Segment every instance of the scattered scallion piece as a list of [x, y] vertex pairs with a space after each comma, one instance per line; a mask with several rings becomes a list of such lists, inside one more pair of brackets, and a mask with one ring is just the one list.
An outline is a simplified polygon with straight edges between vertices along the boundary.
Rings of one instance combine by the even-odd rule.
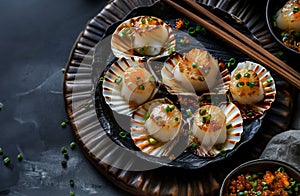
[[239, 73], [238, 73], [235, 78], [237, 79], [235, 80], [238, 80], [243, 76]]
[[61, 71], [63, 74], [65, 72], [65, 68], [62, 68]]
[[67, 148], [68, 147], [64, 146], [61, 148], [61, 152], [62, 154], [67, 153]]
[[123, 139], [126, 138], [126, 133], [124, 131], [120, 131], [122, 132], [119, 132], [119, 136]]
[[276, 170], [279, 172], [284, 172], [284, 168], [282, 167], [280, 167]]
[[253, 178], [249, 175], [250, 176], [246, 176], [246, 180], [248, 180], [248, 181], [252, 179]]
[[99, 80], [101, 82], [102, 82], [106, 79], [104, 77], [100, 77]]
[[200, 32], [202, 35], [206, 35], [207, 33], [207, 32], [206, 28], [202, 27], [201, 26]]
[[180, 44], [183, 44], [181, 45], [185, 44], [185, 43], [184, 39], [180, 39]]
[[244, 86], [246, 84], [243, 82], [238, 82], [237, 87], [241, 87], [240, 88]]
[[61, 127], [66, 127], [67, 123], [64, 121], [62, 122], [61, 123]]
[[207, 74], [209, 73], [209, 70], [205, 70], [204, 73]]
[[255, 84], [254, 82], [248, 82], [246, 83], [248, 87], [249, 86], [251, 88], [252, 88], [256, 85]]
[[73, 150], [74, 148], [75, 150], [76, 144], [75, 142], [71, 142], [70, 144], [70, 148]]
[[84, 107], [87, 108], [89, 107], [89, 102], [87, 100], [84, 104]]
[[192, 148], [196, 148], [198, 146], [196, 142], [192, 142], [191, 146]]
[[267, 79], [266, 81], [267, 83], [271, 83], [271, 79]]
[[207, 111], [206, 109], [201, 109], [200, 111], [200, 115], [205, 115]]
[[300, 7], [298, 6], [294, 6], [293, 9], [293, 13], [296, 13], [300, 11]]
[[149, 81], [150, 83], [154, 83], [155, 81], [155, 80], [154, 76], [150, 76], [152, 77], [149, 77]]
[[168, 53], [169, 55], [175, 52], [175, 48], [170, 48], [168, 51]]
[[249, 74], [248, 72], [244, 74], [244, 77], [250, 78], [251, 74], [250, 76], [250, 72]]
[[65, 159], [68, 160], [69, 158], [69, 156], [67, 152], [66, 152], [64, 153], [63, 154]]
[[193, 134], [192, 133], [191, 129], [190, 131], [189, 129], [187, 133], [189, 134], [187, 135], [189, 135]]
[[20, 153], [17, 155], [17, 158], [20, 162], [23, 158], [23, 155], [24, 154]]
[[179, 119], [177, 116], [173, 119], [176, 121], [180, 120]]
[[153, 138], [151, 136], [148, 140], [150, 143], [151, 144], [153, 145], [156, 144], [157, 141]]
[[146, 19], [148, 20], [146, 21], [150, 22], [154, 19], [150, 17]]
[[75, 194], [72, 190], [70, 193], [70, 196], [75, 196]]
[[67, 161], [63, 160], [61, 162], [62, 167], [65, 168], [67, 167]]
[[190, 22], [188, 19], [184, 18], [183, 21], [184, 25], [188, 26]]
[[72, 180], [69, 181], [70, 187], [74, 187], [75, 185], [74, 180], [70, 179]]
[[150, 117], [150, 113], [148, 112], [146, 112], [144, 116], [144, 120], [146, 120]]
[[145, 18], [142, 18], [141, 20], [142, 24], [145, 24], [146, 22]]
[[227, 64], [228, 68], [229, 67], [233, 65], [235, 65], [236, 61], [236, 59], [234, 58], [230, 58]]
[[3, 155], [3, 150], [0, 146], [0, 155]]
[[197, 32], [201, 31], [201, 26], [197, 25], [195, 31], [196, 29], [196, 33]]
[[220, 156], [225, 157], [226, 156], [226, 152], [227, 151], [223, 150], [221, 151], [220, 152]]
[[192, 114], [192, 113], [191, 109], [187, 109], [186, 112], [187, 115], [191, 116]]
[[194, 62], [193, 61], [192, 66], [193, 68], [197, 68], [197, 64]]
[[119, 84], [122, 80], [122, 77], [118, 76], [115, 80], [115, 83]]
[[140, 85], [139, 88], [141, 90], [145, 90], [145, 86], [144, 85]]
[[198, 102], [198, 106], [200, 107], [204, 104], [202, 102]]
[[190, 35], [194, 35], [196, 32], [196, 28], [194, 27], [190, 27], [188, 28], [188, 32]]
[[232, 124], [229, 124], [225, 127], [228, 129], [232, 128], [233, 127]]
[[8, 157], [4, 157], [3, 160], [5, 165], [8, 165], [10, 162], [10, 158]]

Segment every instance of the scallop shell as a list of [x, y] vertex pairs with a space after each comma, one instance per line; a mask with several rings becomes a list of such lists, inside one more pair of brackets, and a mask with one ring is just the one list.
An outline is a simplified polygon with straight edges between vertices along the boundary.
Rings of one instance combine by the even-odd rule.
[[[166, 24], [163, 20], [153, 16], [138, 16], [127, 20], [120, 24], [112, 35], [111, 43], [111, 47], [114, 55], [119, 58], [126, 57], [130, 57], [135, 56], [140, 58], [143, 57], [148, 57], [152, 59], [162, 58], [160, 57], [169, 56], [170, 52], [175, 51], [176, 39], [174, 34], [170, 25]], [[164, 42], [162, 48], [157, 48], [154, 44], [151, 46], [147, 46], [156, 51], [160, 50], [159, 51], [158, 55], [150, 56], [139, 54], [136, 50], [133, 45], [135, 37], [136, 37], [135, 33], [139, 30], [149, 33], [157, 28], [149, 28], [149, 30], [145, 28], [136, 28], [135, 25], [141, 23], [141, 21], [147, 21], [143, 23], [146, 23], [149, 18], [157, 24], [162, 26], [166, 30], [167, 34], [166, 37], [167, 39], [161, 42]], [[158, 39], [162, 39], [162, 36], [156, 36], [151, 37], [147, 36], [150, 40], [146, 41], [149, 42], [153, 40], [152, 44]], [[126, 37], [121, 36], [124, 29], [128, 31]], [[141, 33], [138, 34], [141, 36]], [[154, 35], [153, 33], [150, 35]], [[143, 39], [145, 38], [140, 38]]]
[[[205, 149], [199, 142], [197, 138], [192, 135], [189, 136], [189, 147], [188, 147], [192, 152], [198, 156], [203, 157], [214, 157], [225, 151], [232, 150], [241, 139], [241, 138], [243, 131], [243, 120], [240, 111], [236, 105], [230, 102], [228, 103], [221, 103], [219, 106], [220, 108], [224, 113], [226, 117], [227, 133], [227, 138], [225, 143], [223, 144], [219, 144], [214, 146], [210, 149]], [[194, 142], [197, 146], [196, 147], [192, 147]]]
[[[109, 105], [112, 110], [117, 112], [117, 113], [126, 115], [131, 116], [131, 115], [134, 110], [139, 105], [137, 105], [126, 100], [121, 94], [121, 90], [122, 84], [118, 84], [114, 81], [119, 77], [123, 78], [125, 70], [130, 67], [134, 66], [138, 66], [139, 67], [144, 68], [148, 71], [150, 71], [145, 68], [148, 67], [146, 61], [136, 58], [132, 57], [128, 59], [123, 58], [119, 59], [114, 63], [113, 63], [107, 71], [104, 76], [103, 87], [102, 92], [103, 90], [103, 96], [105, 100], [105, 102]], [[148, 99], [148, 100], [152, 98], [154, 96], [158, 89], [157, 85]], [[158, 83], [155, 80], [156, 84]]]
[[[172, 94], [183, 94], [187, 92], [187, 89], [183, 88], [180, 83], [175, 80], [174, 79], [173, 71], [176, 66], [181, 60], [183, 56], [184, 55], [182, 55], [178, 53], [173, 53], [164, 63], [164, 65], [161, 71], [162, 79], [163, 84], [165, 85], [168, 91]], [[230, 82], [230, 74], [228, 69], [224, 69], [224, 70], [220, 72], [220, 76], [218, 79], [214, 88], [210, 90], [216, 93], [224, 94], [228, 91]], [[222, 70], [223, 69], [220, 64], [220, 70]]]
[[269, 71], [266, 68], [259, 64], [250, 61], [246, 61], [244, 62], [238, 63], [237, 67], [231, 72], [231, 78], [237, 69], [245, 69], [252, 70], [258, 75], [259, 79], [262, 84], [264, 92], [264, 100], [250, 105], [245, 105], [241, 104], [236, 101], [232, 100], [239, 108], [242, 114], [244, 120], [245, 119], [251, 119], [255, 118], [264, 114], [264, 112], [270, 108], [272, 104], [275, 100], [276, 93], [275, 82]]
[[[145, 116], [149, 110], [149, 108], [158, 105], [166, 103], [173, 104], [169, 99], [165, 98], [157, 99], [148, 102], [138, 107], [134, 112], [132, 116], [131, 123], [131, 136], [136, 146], [143, 152], [149, 155], [156, 157], [168, 157], [172, 159], [177, 155], [184, 151], [187, 145], [187, 140], [185, 144], [178, 145], [178, 143], [182, 130], [183, 121], [181, 121], [180, 127], [181, 127], [179, 131], [177, 136], [172, 140], [168, 142], [162, 142], [157, 139], [155, 144], [151, 144], [148, 139], [153, 137], [147, 132], [144, 126], [145, 122]], [[178, 146], [180, 148], [179, 152], [175, 150], [175, 146], [178, 150]]]

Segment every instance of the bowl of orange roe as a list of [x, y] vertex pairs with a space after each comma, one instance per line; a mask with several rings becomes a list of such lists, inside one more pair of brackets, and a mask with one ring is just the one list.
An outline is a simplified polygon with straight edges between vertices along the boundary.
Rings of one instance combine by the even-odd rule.
[[289, 164], [281, 161], [261, 159], [257, 159], [242, 164], [229, 173], [224, 180], [221, 187], [219, 196], [285, 196], [300, 196], [300, 171], [299, 171]]

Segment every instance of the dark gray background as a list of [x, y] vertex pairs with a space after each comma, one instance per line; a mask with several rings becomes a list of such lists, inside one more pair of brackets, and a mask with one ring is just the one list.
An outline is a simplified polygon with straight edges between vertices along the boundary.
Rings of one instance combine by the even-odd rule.
[[[100, 11], [108, 1], [100, 0], [0, 0], [0, 54], [1, 58], [0, 67], [0, 100], [4, 105], [0, 115], [0, 145], [3, 149], [6, 156], [11, 157], [11, 163], [9, 167], [5, 167], [1, 156], [0, 161], [0, 195], [68, 195], [72, 189], [78, 195], [127, 195], [123, 191], [118, 189], [97, 172], [78, 147], [73, 151], [69, 150], [68, 169], [61, 168], [61, 162], [64, 158], [60, 151], [62, 146], [67, 145], [74, 140], [70, 127], [62, 128], [60, 123], [67, 118], [62, 94], [63, 74], [60, 69], [65, 67], [72, 46], [80, 32], [84, 29], [86, 23]], [[16, 155], [21, 151], [24, 155], [23, 161], [19, 162]], [[69, 185], [69, 179], [75, 180], [75, 188], [71, 189]]]

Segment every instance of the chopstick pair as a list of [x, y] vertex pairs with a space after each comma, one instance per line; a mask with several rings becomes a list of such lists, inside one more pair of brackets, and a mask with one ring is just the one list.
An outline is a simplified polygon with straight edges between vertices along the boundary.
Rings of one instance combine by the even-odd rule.
[[271, 69], [294, 86], [300, 89], [300, 73], [299, 73], [288, 65], [279, 59], [256, 43], [241, 33], [221, 19], [208, 10], [192, 0], [180, 0], [186, 3], [197, 11], [205, 16], [216, 24], [225, 29], [233, 35], [229, 34], [203, 19], [192, 12], [183, 7], [171, 0], [161, 0], [188, 17], [222, 39], [236, 47], [239, 50], [253, 59], [267, 67]]

